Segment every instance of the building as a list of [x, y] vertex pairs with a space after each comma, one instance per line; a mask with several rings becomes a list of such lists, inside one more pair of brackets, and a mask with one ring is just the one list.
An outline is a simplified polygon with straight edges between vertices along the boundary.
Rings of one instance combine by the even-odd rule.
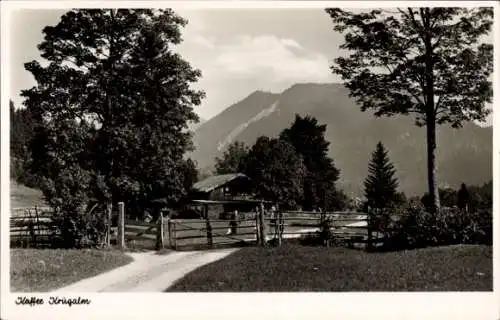
[[196, 200], [223, 200], [242, 199], [251, 198], [253, 186], [249, 177], [241, 173], [236, 173], [232, 174], [216, 175], [193, 184], [189, 199]]
[[210, 206], [210, 210], [217, 217], [224, 219], [227, 213], [237, 210], [240, 212], [249, 212], [254, 209], [257, 204], [241, 202], [236, 200], [249, 200], [253, 198], [253, 185], [251, 179], [242, 173], [236, 173], [232, 174], [216, 175], [198, 182], [193, 185], [189, 196], [190, 200], [214, 202]]

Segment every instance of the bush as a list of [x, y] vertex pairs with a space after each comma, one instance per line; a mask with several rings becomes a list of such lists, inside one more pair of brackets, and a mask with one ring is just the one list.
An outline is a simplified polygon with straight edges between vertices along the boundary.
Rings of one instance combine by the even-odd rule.
[[311, 246], [320, 246], [324, 244], [324, 241], [322, 237], [320, 232], [310, 232], [308, 233], [300, 236], [299, 241], [300, 245]]
[[320, 230], [316, 232], [310, 232], [306, 234], [301, 236], [299, 240], [300, 244], [304, 245], [313, 246], [320, 246], [331, 245], [335, 245], [337, 244], [335, 236], [333, 232], [332, 233], [333, 223], [332, 218], [328, 217], [324, 217], [321, 221], [319, 227]]
[[104, 242], [106, 231], [106, 222], [107, 216], [105, 210], [77, 210], [74, 212], [63, 212], [55, 213], [52, 218], [56, 227], [54, 231], [60, 230], [60, 237], [54, 237], [53, 247], [64, 248], [88, 248], [101, 246]]
[[319, 235], [323, 242], [323, 245], [329, 244], [334, 242], [334, 233], [332, 232], [333, 224], [332, 218], [324, 216], [320, 223], [320, 230]]
[[203, 212], [195, 209], [193, 208], [185, 207], [187, 208], [182, 208], [179, 210], [172, 212], [171, 217], [171, 218], [176, 219], [199, 219], [203, 217]]
[[492, 245], [492, 214], [491, 210], [484, 210], [476, 212], [468, 212], [453, 208], [445, 208], [436, 214], [432, 214], [427, 211], [423, 205], [413, 203], [403, 210], [403, 214], [399, 220], [395, 223], [392, 231], [387, 234], [385, 246], [395, 249], [412, 248], [423, 247], [437, 245], [464, 244], [481, 244]]

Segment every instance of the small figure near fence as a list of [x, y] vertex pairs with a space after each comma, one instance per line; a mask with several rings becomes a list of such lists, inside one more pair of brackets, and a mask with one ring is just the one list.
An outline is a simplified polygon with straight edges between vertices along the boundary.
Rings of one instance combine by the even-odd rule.
[[273, 234], [273, 238], [275, 238], [277, 234], [276, 230], [277, 224], [277, 218], [276, 207], [274, 206], [272, 206], [270, 212], [270, 229], [272, 230]]
[[239, 215], [238, 210], [235, 210], [231, 215], [231, 219], [229, 225], [229, 229], [227, 233], [228, 235], [237, 234], [237, 227], [239, 220]]
[[145, 215], [144, 222], [149, 223], [153, 220], [153, 219], [152, 215], [148, 212], [146, 212]]

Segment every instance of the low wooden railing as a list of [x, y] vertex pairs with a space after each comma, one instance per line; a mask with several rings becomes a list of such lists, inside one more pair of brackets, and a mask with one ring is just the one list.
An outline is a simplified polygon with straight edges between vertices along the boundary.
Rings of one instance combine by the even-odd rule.
[[231, 229], [231, 220], [209, 219], [200, 220], [196, 219], [177, 219], [167, 220], [168, 225], [166, 235], [168, 239], [168, 246], [175, 250], [185, 247], [201, 246], [212, 247], [220, 245], [242, 243], [264, 245], [269, 241], [276, 240], [279, 244], [286, 239], [295, 239], [321, 233], [321, 223], [325, 217], [331, 218], [332, 229], [331, 233], [337, 241], [341, 239], [350, 244], [355, 242], [366, 243], [370, 237], [365, 214], [354, 212], [331, 212], [322, 214], [317, 212], [305, 212], [289, 212], [277, 213], [273, 219], [268, 214], [248, 213], [238, 220], [237, 234], [220, 232]]

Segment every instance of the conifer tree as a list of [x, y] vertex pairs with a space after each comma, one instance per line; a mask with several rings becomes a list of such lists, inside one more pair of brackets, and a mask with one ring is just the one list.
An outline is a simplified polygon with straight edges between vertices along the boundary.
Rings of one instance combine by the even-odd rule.
[[376, 147], [375, 151], [372, 153], [372, 157], [369, 166], [369, 174], [364, 183], [365, 191], [365, 196], [367, 199], [368, 204], [371, 208], [382, 209], [389, 207], [396, 199], [397, 195], [398, 182], [396, 176], [395, 178], [396, 171], [388, 156], [388, 152], [380, 141]]

